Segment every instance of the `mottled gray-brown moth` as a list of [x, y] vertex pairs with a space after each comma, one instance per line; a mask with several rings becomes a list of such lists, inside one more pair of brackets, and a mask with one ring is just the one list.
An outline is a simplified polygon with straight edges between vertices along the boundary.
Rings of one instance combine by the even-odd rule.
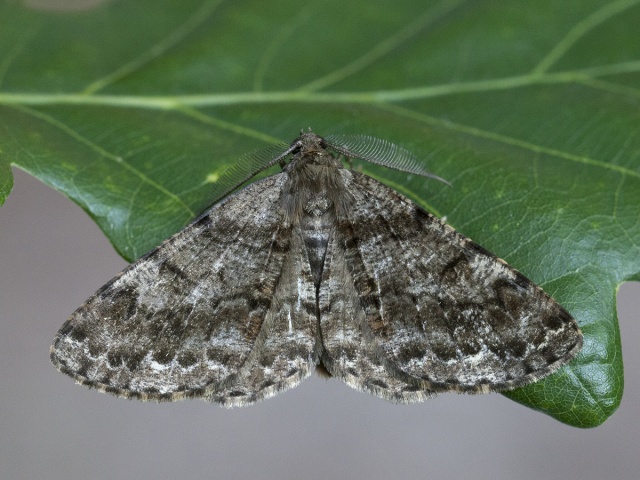
[[384, 141], [367, 137], [330, 136], [324, 139], [309, 131], [278, 151], [246, 157], [237, 170], [247, 178], [270, 165], [281, 163], [283, 172], [255, 182], [218, 203], [190, 225], [124, 270], [79, 308], [59, 330], [50, 353], [53, 364], [81, 384], [125, 397], [156, 401], [198, 397], [230, 407], [250, 404], [298, 384], [320, 363], [333, 375], [353, 387], [396, 403], [418, 402], [444, 391], [475, 393], [513, 389], [543, 378], [571, 360], [581, 348], [583, 335], [571, 315], [538, 287], [507, 264], [392, 189], [363, 174], [344, 167], [339, 157], [356, 158], [427, 176], [410, 152]]

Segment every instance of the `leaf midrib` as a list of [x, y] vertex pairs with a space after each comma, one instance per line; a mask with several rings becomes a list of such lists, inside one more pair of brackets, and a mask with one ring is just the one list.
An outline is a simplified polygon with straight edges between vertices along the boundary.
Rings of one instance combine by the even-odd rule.
[[[450, 83], [411, 88], [346, 92], [324, 92], [302, 91], [297, 89], [282, 91], [254, 91], [223, 93], [180, 95], [111, 95], [76, 93], [32, 93], [8, 92], [0, 93], [0, 104], [45, 105], [74, 105], [103, 106], [170, 110], [185, 106], [196, 107], [226, 106], [231, 105], [299, 102], [304, 103], [361, 103], [368, 104], [417, 100], [462, 94], [505, 90], [540, 85], [563, 84], [589, 82], [604, 76], [626, 73], [640, 73], [640, 60], [636, 60], [585, 69], [543, 74], [531, 73], [521, 75], [484, 80]], [[631, 90], [626, 87], [620, 94], [630, 94]], [[640, 90], [635, 90], [636, 94], [640, 98]]]
[[[370, 104], [403, 116], [409, 116], [428, 124], [437, 124], [441, 127], [562, 159], [614, 171], [627, 176], [640, 178], [640, 173], [621, 166], [523, 141], [519, 139], [469, 126], [439, 120], [390, 103], [399, 101], [422, 99], [464, 93], [501, 90], [543, 84], [562, 84], [578, 82], [596, 89], [598, 84], [588, 83], [600, 76], [640, 71], [640, 60], [581, 70], [545, 74], [530, 73], [525, 75], [487, 80], [446, 84], [408, 89], [382, 90], [363, 92], [316, 92], [300, 90], [263, 92], [258, 91], [216, 94], [168, 96], [148, 96], [65, 94], [0, 93], [0, 103], [16, 107], [22, 106], [61, 105], [100, 106], [178, 111], [204, 123], [212, 123], [219, 127], [232, 130], [237, 133], [268, 141], [268, 136], [260, 132], [250, 132], [247, 128], [220, 121], [198, 111], [197, 108], [225, 105], [267, 103], [351, 103]], [[57, 125], [72, 136], [77, 136], [71, 128]], [[41, 115], [30, 109], [23, 109], [40, 118], [44, 119]], [[628, 88], [618, 93], [626, 95], [630, 93]], [[139, 176], [143, 174], [128, 166]], [[48, 118], [49, 124], [58, 124]], [[640, 91], [635, 92], [640, 99]], [[179, 201], [183, 208], [188, 207]], [[609, 92], [611, 84], [607, 83]]]

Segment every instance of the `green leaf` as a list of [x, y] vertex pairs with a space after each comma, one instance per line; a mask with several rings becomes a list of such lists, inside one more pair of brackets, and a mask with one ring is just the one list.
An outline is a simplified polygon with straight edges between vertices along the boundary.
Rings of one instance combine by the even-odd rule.
[[206, 207], [216, 177], [240, 155], [279, 141], [292, 141], [301, 128], [312, 127], [316, 133], [368, 134], [387, 139], [416, 153], [434, 173], [451, 181], [454, 188], [370, 166], [362, 168], [446, 219], [460, 231], [507, 260], [563, 304], [579, 321], [586, 339], [580, 357], [552, 377], [508, 394], [511, 398], [577, 427], [599, 426], [619, 406], [623, 387], [621, 347], [615, 309], [615, 291], [624, 280], [640, 278], [640, 135], [640, 0], [494, 1], [367, 1], [271, 2], [268, 9], [259, 1], [183, 0], [119, 0], [78, 12], [31, 10], [20, 2], [3, 2], [0, 9], [0, 202], [13, 185], [9, 164], [24, 169], [83, 206], [126, 259], [136, 258], [181, 228]]

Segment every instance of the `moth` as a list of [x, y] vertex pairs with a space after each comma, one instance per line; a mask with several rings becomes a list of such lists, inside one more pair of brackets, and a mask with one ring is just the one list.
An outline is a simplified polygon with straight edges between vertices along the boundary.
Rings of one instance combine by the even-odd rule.
[[56, 335], [50, 354], [54, 366], [84, 385], [127, 398], [154, 401], [200, 398], [229, 407], [247, 405], [297, 385], [319, 365], [350, 386], [396, 403], [420, 402], [440, 392], [481, 393], [513, 389], [544, 378], [575, 357], [582, 344], [582, 332], [569, 313], [532, 282], [504, 262], [389, 187], [342, 164], [342, 157], [360, 159], [419, 175], [430, 176], [409, 151], [382, 140], [364, 136], [319, 136], [309, 130], [287, 145], [244, 158], [228, 178], [246, 180], [260, 170], [279, 163], [283, 172], [257, 181], [227, 197], [181, 231], [125, 269], [72, 314]]

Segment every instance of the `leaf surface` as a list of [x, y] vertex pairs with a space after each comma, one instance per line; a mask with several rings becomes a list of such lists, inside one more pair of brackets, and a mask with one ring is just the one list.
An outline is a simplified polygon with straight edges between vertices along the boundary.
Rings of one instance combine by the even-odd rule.
[[414, 152], [432, 172], [451, 181], [453, 187], [364, 164], [362, 169], [407, 195], [513, 265], [562, 303], [580, 322], [586, 342], [579, 358], [550, 378], [507, 394], [513, 399], [578, 427], [598, 426], [619, 406], [623, 387], [622, 360], [614, 297], [621, 282], [640, 277], [640, 76], [640, 0], [583, 0], [522, 2], [445, 0], [433, 1], [272, 2], [267, 10], [259, 1], [185, 0], [118, 0], [77, 12], [36, 10], [17, 2], [3, 2], [0, 14], [0, 202], [12, 188], [11, 164], [24, 169], [77, 202], [92, 216], [125, 259], [136, 258], [184, 226], [207, 206], [219, 175], [240, 156], [255, 149], [295, 138], [301, 128], [312, 127], [317, 134], [366, 134], [389, 140]]

